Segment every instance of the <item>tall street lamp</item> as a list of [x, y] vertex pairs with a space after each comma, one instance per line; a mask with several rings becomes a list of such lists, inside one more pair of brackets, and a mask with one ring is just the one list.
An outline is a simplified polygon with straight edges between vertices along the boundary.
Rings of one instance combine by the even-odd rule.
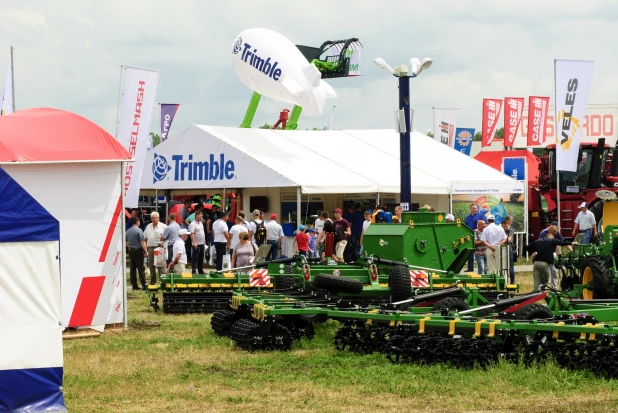
[[400, 201], [403, 211], [409, 211], [411, 206], [411, 167], [410, 132], [411, 128], [410, 113], [410, 102], [409, 79], [417, 77], [424, 70], [428, 69], [432, 64], [432, 59], [426, 58], [420, 60], [417, 58], [410, 58], [409, 66], [403, 65], [392, 68], [381, 58], [376, 58], [374, 61], [378, 68], [385, 70], [398, 78], [399, 88], [399, 107], [403, 114], [405, 121], [405, 127], [400, 127]]

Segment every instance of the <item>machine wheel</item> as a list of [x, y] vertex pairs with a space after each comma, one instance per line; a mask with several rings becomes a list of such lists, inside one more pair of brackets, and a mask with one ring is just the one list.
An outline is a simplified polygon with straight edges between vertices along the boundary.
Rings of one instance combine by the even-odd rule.
[[455, 297], [447, 297], [435, 303], [432, 307], [432, 311], [453, 310], [462, 311], [467, 310], [470, 308], [463, 299]]
[[230, 332], [232, 325], [237, 321], [239, 317], [235, 311], [228, 309], [222, 309], [214, 313], [211, 319], [211, 327], [216, 334], [220, 336], [228, 336]]
[[294, 277], [292, 276], [288, 276], [274, 275], [273, 278], [273, 285], [275, 290], [288, 290], [294, 288], [295, 282]]
[[389, 279], [389, 285], [391, 292], [392, 301], [395, 302], [402, 301], [410, 298], [412, 294], [412, 291], [410, 278], [410, 274], [407, 266], [399, 265], [392, 267]]
[[327, 274], [315, 274], [313, 281], [313, 287], [336, 293], [343, 293], [358, 294], [362, 292], [363, 288], [363, 284], [360, 280]]
[[592, 283], [593, 287], [592, 291], [585, 288], [582, 292], [582, 298], [587, 300], [591, 299], [595, 299], [611, 298], [611, 292], [610, 290], [611, 286], [607, 269], [604, 261], [600, 257], [591, 256], [587, 260], [581, 276], [581, 284], [584, 285]]
[[544, 319], [548, 319], [553, 318], [553, 314], [546, 306], [539, 304], [528, 304], [516, 311], [514, 315], [517, 320], [527, 320]]

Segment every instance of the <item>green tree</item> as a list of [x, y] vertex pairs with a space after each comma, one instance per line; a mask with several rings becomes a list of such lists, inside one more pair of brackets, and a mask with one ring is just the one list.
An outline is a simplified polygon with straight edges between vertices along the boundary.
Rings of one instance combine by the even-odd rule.
[[434, 137], [433, 132], [429, 131], [426, 133], [427, 136], [432, 138]]
[[473, 141], [482, 141], [482, 133], [479, 131], [477, 131], [473, 137]]
[[161, 139], [160, 135], [153, 132], [150, 132], [150, 135], [152, 138], [153, 147], [155, 147], [161, 143]]
[[258, 127], [261, 129], [272, 129], [272, 125], [266, 123], [260, 126]]
[[323, 131], [328, 130], [328, 126], [326, 126], [322, 128], [313, 127], [313, 129], [311, 130], [316, 131]]
[[503, 139], [504, 137], [504, 127], [497, 129], [495, 133], [495, 138], [498, 139]]

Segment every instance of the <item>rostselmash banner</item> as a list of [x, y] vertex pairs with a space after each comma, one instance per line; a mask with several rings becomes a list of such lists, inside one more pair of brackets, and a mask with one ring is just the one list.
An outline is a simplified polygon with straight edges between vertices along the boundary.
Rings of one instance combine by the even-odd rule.
[[555, 59], [555, 91], [556, 113], [556, 170], [576, 172], [578, 165], [579, 148], [582, 134], [582, 126], [587, 104], [594, 64], [594, 61], [561, 60]]
[[125, 201], [125, 206], [129, 208], [137, 208], [140, 188], [141, 176], [147, 151], [152, 113], [154, 108], [159, 75], [159, 71], [155, 70], [123, 66], [125, 74], [124, 90], [122, 100], [117, 138], [133, 156], [135, 162], [127, 162], [125, 166], [125, 172], [123, 177]]
[[450, 147], [453, 147], [456, 125], [456, 117], [457, 109], [452, 109], [434, 108], [434, 139]]
[[482, 147], [490, 146], [492, 144], [495, 134], [500, 114], [502, 108], [503, 100], [499, 99], [483, 99], [482, 124]]
[[13, 90], [12, 67], [12, 55], [9, 62], [4, 91], [2, 100], [2, 104], [0, 108], [0, 115], [5, 115], [13, 113]]
[[529, 99], [527, 137], [527, 146], [529, 147], [533, 146], [544, 145], [546, 140], [546, 119], [548, 115], [549, 102], [550, 98], [546, 97], [530, 96]]
[[506, 97], [504, 102], [505, 106], [504, 121], [504, 147], [513, 147], [517, 135], [517, 131], [521, 122], [524, 104], [524, 98], [518, 98]]
[[469, 156], [471, 152], [472, 143], [475, 132], [475, 128], [456, 128], [454, 144], [454, 149], [463, 153]]
[[179, 107], [179, 104], [161, 104], [161, 132], [160, 136], [161, 138], [161, 142], [164, 142], [167, 138], [168, 133], [170, 129], [176, 113]]

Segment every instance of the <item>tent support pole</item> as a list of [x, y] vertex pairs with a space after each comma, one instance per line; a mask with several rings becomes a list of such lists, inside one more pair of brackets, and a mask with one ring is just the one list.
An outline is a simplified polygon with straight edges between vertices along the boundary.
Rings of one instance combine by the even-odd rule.
[[377, 196], [377, 205], [375, 205], [379, 207], [380, 205], [380, 194], [378, 191]]
[[[158, 193], [158, 189], [155, 189], [155, 209], [158, 214], [159, 211]], [[165, 218], [162, 220], [165, 221]]]
[[128, 327], [128, 306], [126, 274], [126, 230], [125, 207], [125, 194], [123, 186], [123, 179], [125, 167], [125, 162], [121, 162], [121, 179], [120, 181], [122, 206], [120, 220], [121, 218], [121, 230], [122, 234], [121, 255], [122, 259], [121, 262], [123, 293], [124, 328], [127, 329]]
[[297, 220], [296, 218], [297, 224], [297, 229], [299, 230], [300, 228], [302, 215], [301, 206], [302, 195], [301, 188], [299, 185], [297, 188]]

